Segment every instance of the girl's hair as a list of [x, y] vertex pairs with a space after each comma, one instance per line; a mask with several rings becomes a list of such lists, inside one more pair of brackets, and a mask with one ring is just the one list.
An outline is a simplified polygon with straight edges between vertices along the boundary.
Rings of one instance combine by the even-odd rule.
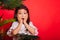
[[30, 20], [29, 14], [29, 10], [28, 9], [25, 5], [22, 4], [18, 7], [16, 7], [14, 17], [16, 20], [17, 21], [18, 21], [17, 16], [18, 10], [23, 9], [25, 9], [27, 11], [28, 15], [27, 23], [29, 24]]

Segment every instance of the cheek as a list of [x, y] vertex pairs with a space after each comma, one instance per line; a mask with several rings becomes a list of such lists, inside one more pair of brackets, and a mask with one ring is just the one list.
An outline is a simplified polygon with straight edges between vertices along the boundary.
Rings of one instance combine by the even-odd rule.
[[28, 18], [28, 15], [25, 15], [25, 18]]
[[18, 18], [21, 18], [21, 15], [17, 15]]

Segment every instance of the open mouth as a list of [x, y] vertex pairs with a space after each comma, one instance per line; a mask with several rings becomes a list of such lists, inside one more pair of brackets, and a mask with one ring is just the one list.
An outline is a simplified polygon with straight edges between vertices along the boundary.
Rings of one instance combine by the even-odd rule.
[[24, 20], [24, 18], [21, 19]]

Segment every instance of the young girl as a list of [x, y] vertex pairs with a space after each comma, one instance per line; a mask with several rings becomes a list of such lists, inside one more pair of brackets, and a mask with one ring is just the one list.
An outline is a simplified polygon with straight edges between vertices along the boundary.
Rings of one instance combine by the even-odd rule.
[[29, 12], [28, 8], [24, 5], [22, 5], [16, 8], [14, 17], [16, 20], [17, 21], [13, 22], [11, 28], [8, 30], [7, 35], [12, 36], [12, 35], [21, 34], [23, 34], [34, 35], [38, 35], [38, 33], [37, 29], [30, 20], [29, 16]]

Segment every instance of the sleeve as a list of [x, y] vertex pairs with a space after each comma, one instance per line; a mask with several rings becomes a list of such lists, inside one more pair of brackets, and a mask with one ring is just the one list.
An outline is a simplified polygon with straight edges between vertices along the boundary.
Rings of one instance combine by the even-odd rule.
[[35, 35], [38, 35], [38, 29], [34, 26], [32, 22], [30, 22], [29, 25], [33, 28], [35, 29]]
[[17, 23], [15, 22], [13, 22], [11, 27], [10, 28], [7, 32], [7, 35], [10, 35], [12, 31], [13, 30], [17, 27]]

